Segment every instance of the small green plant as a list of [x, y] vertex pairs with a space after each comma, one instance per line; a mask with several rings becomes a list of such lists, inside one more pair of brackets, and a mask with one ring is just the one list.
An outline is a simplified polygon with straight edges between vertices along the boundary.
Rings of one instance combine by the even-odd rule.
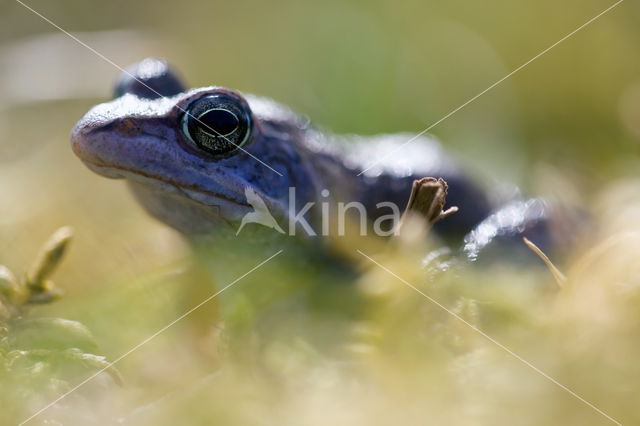
[[7, 421], [21, 415], [21, 406], [28, 403], [30, 397], [43, 394], [56, 395], [67, 391], [79, 375], [103, 369], [110, 374], [116, 383], [121, 383], [120, 375], [102, 356], [96, 355], [97, 345], [91, 332], [81, 323], [61, 318], [41, 317], [30, 317], [33, 306], [54, 302], [64, 293], [50, 278], [64, 256], [72, 237], [72, 228], [64, 227], [57, 230], [44, 244], [28, 270], [20, 280], [7, 266], [0, 265], [0, 387], [3, 399], [11, 409], [4, 411], [0, 419]]

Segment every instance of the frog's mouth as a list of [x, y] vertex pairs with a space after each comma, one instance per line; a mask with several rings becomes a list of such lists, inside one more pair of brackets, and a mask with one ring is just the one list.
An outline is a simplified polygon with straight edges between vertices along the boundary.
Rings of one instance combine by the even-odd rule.
[[124, 179], [159, 188], [169, 192], [183, 196], [199, 204], [206, 206], [222, 207], [221, 204], [229, 204], [233, 206], [248, 209], [252, 208], [244, 199], [244, 194], [233, 190], [233, 188], [227, 188], [227, 194], [202, 187], [203, 186], [188, 182], [186, 179], [182, 180], [173, 179], [170, 177], [149, 173], [139, 169], [130, 168], [120, 164], [106, 164], [93, 158], [89, 160], [86, 156], [81, 158], [86, 166], [94, 172], [102, 176], [113, 179]]
[[[216, 217], [234, 229], [247, 213], [254, 211], [254, 207], [246, 201], [244, 193], [237, 193], [236, 197], [210, 190], [194, 185], [170, 179], [166, 177], [160, 177], [137, 170], [129, 169], [120, 165], [110, 166], [85, 161], [86, 165], [93, 171], [105, 177], [115, 179], [124, 179], [130, 182], [184, 198], [205, 208], [208, 214]], [[266, 195], [261, 194], [261, 198], [275, 218], [281, 217], [284, 210], [281, 204]], [[158, 212], [152, 212], [156, 217]]]
[[205, 189], [192, 184], [188, 184], [171, 180], [166, 177], [160, 177], [145, 173], [139, 170], [133, 170], [120, 166], [89, 165], [91, 169], [104, 176], [109, 178], [134, 180], [140, 183], [157, 186], [159, 185], [173, 192], [182, 194], [195, 201], [208, 206], [215, 205], [205, 202], [202, 196], [234, 204], [238, 206], [250, 208], [250, 204], [243, 201], [239, 198], [230, 197], [224, 194]]
[[243, 195], [239, 193], [237, 198], [220, 193], [205, 189], [195, 185], [176, 181], [166, 177], [161, 177], [146, 173], [142, 171], [129, 169], [122, 166], [104, 165], [100, 165], [92, 163], [85, 163], [93, 171], [105, 177], [116, 179], [124, 179], [151, 186], [160, 187], [165, 190], [172, 193], [182, 195], [200, 204], [210, 207], [221, 207], [220, 203], [226, 204], [227, 203], [240, 207], [251, 209], [251, 205], [242, 199]]

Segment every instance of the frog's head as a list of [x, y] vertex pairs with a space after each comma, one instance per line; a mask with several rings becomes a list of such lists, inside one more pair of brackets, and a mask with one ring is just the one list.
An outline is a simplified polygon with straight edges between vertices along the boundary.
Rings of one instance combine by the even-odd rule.
[[242, 217], [254, 209], [247, 200], [247, 190], [260, 197], [277, 220], [286, 217], [288, 210], [288, 187], [297, 187], [297, 202], [303, 204], [314, 195], [311, 166], [299, 154], [296, 142], [305, 131], [303, 123], [295, 114], [268, 100], [243, 96], [234, 91], [219, 87], [207, 87], [188, 91], [164, 61], [147, 59], [124, 72], [116, 87], [114, 100], [94, 107], [75, 126], [71, 138], [73, 150], [90, 169], [106, 177], [127, 179], [138, 199], [150, 213], [181, 231], [189, 233], [207, 232], [215, 228], [236, 228]]

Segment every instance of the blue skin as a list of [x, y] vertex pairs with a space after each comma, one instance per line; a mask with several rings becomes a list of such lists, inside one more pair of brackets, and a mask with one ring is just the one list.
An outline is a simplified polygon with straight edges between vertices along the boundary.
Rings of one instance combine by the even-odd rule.
[[[375, 208], [377, 203], [390, 200], [401, 208], [406, 205], [413, 180], [428, 176], [443, 177], [449, 185], [448, 204], [458, 206], [460, 211], [435, 226], [436, 231], [446, 239], [464, 243], [466, 255], [472, 258], [495, 240], [526, 235], [543, 246], [548, 243], [544, 204], [540, 202], [516, 202], [501, 210], [492, 205], [488, 196], [458, 164], [431, 139], [421, 138], [399, 149], [397, 153], [358, 177], [358, 173], [377, 160], [384, 159], [394, 148], [410, 139], [411, 135], [384, 135], [367, 138], [326, 135], [309, 126], [306, 120], [271, 100], [245, 95], [220, 87], [210, 87], [187, 90], [164, 61], [148, 59], [128, 69], [130, 74], [123, 74], [117, 85], [114, 100], [92, 108], [74, 127], [71, 140], [73, 150], [91, 170], [110, 178], [126, 178], [137, 198], [150, 214], [188, 235], [207, 233], [226, 229], [235, 233], [242, 217], [252, 210], [245, 197], [245, 188], [250, 187], [262, 198], [276, 219], [286, 219], [289, 209], [289, 187], [296, 187], [297, 211], [308, 202], [322, 202], [322, 189], [328, 188], [334, 201], [358, 201], [364, 204], [371, 219], [390, 211]], [[237, 106], [236, 115], [246, 112], [251, 125], [241, 150], [229, 145], [227, 152], [213, 154], [202, 149], [184, 125], [185, 111], [191, 113], [195, 101], [217, 94]], [[281, 176], [260, 162], [256, 158], [277, 171]], [[212, 126], [224, 126], [214, 120]]]

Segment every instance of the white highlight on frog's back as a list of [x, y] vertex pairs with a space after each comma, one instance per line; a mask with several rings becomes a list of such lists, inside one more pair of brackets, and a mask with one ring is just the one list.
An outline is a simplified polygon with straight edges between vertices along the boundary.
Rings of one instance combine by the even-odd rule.
[[[384, 134], [367, 137], [352, 136], [348, 140], [348, 148], [343, 153], [346, 162], [352, 164], [356, 169], [375, 162], [372, 166], [361, 172], [367, 177], [377, 177], [383, 173], [390, 172], [397, 176], [409, 176], [413, 174], [436, 175], [454, 174], [460, 168], [456, 161], [446, 153], [437, 139], [432, 136], [419, 136], [420, 142], [407, 147], [401, 151], [394, 149], [401, 146], [411, 134], [405, 133]], [[383, 161], [375, 161], [385, 154], [388, 154]]]
[[475, 260], [483, 249], [498, 237], [503, 236], [515, 235], [522, 232], [527, 228], [527, 224], [531, 224], [544, 218], [546, 207], [544, 201], [537, 199], [532, 199], [525, 201], [514, 201], [508, 204], [484, 220], [472, 231], [466, 236], [463, 251], [469, 259]]
[[280, 233], [285, 234], [285, 232], [279, 225], [271, 214], [263, 199], [250, 187], [245, 188], [245, 194], [247, 201], [255, 210], [246, 214], [245, 214], [236, 233], [238, 235], [246, 224], [255, 223], [274, 229]]
[[277, 102], [272, 99], [251, 94], [243, 93], [244, 98], [249, 104], [252, 112], [257, 121], [267, 121], [287, 123], [296, 123], [297, 126], [302, 129], [308, 127], [309, 123], [309, 119], [304, 116], [298, 114], [286, 106]]

